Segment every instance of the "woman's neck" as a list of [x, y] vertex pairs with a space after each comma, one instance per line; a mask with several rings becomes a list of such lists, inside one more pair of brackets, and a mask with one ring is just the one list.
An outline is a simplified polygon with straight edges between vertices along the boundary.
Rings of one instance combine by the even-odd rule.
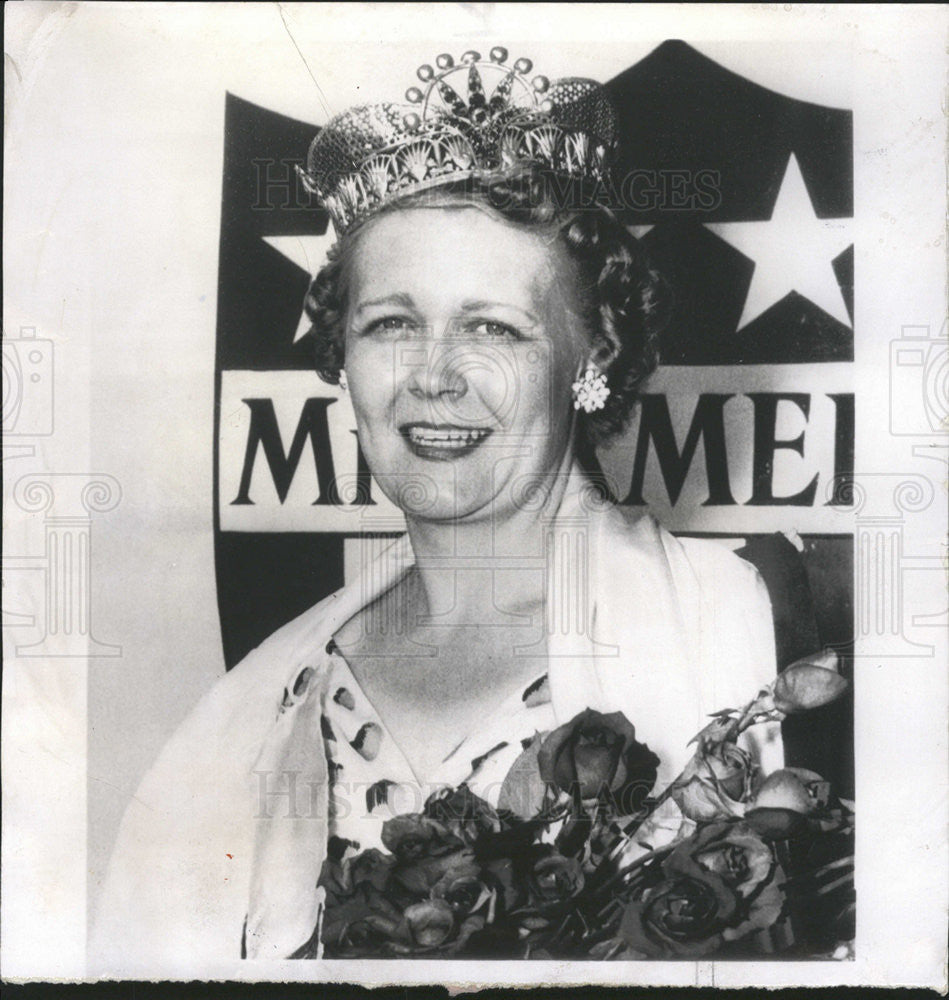
[[552, 520], [565, 511], [579, 507], [580, 494], [591, 486], [577, 463], [568, 456], [559, 470], [538, 483], [538, 490], [525, 497], [525, 502], [504, 513], [466, 521], [435, 522], [407, 519], [407, 526], [414, 554], [420, 623], [442, 627], [526, 625], [533, 614], [542, 613], [547, 584], [547, 536]]

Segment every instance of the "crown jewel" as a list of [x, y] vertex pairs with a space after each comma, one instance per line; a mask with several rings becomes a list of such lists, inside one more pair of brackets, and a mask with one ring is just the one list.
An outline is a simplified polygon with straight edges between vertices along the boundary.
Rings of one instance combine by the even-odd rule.
[[496, 45], [485, 61], [477, 51], [464, 52], [457, 64], [448, 52], [417, 68], [418, 86], [408, 87], [404, 104], [384, 103], [352, 107], [331, 119], [310, 146], [306, 170], [299, 170], [305, 186], [327, 208], [339, 237], [386, 204], [406, 195], [472, 176], [501, 175], [528, 164], [577, 181], [602, 181], [615, 140], [615, 118], [602, 86], [592, 80], [571, 78], [554, 81], [533, 72], [531, 59], [518, 58], [508, 67], [508, 50]]

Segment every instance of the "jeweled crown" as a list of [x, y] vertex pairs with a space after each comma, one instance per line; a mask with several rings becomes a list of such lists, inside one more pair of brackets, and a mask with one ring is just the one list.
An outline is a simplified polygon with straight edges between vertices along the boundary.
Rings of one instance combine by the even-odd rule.
[[508, 66], [508, 50], [499, 46], [492, 48], [487, 61], [476, 51], [465, 52], [457, 65], [449, 53], [438, 55], [435, 68], [425, 63], [416, 72], [422, 87], [412, 86], [405, 93], [406, 104], [385, 103], [355, 106], [332, 118], [311, 144], [305, 170], [298, 168], [304, 185], [327, 208], [339, 237], [384, 206], [407, 195], [470, 177], [502, 176], [528, 164], [576, 181], [602, 181], [615, 143], [615, 116], [601, 85], [592, 80], [572, 78], [551, 81], [543, 75], [532, 76], [533, 63], [521, 57]]

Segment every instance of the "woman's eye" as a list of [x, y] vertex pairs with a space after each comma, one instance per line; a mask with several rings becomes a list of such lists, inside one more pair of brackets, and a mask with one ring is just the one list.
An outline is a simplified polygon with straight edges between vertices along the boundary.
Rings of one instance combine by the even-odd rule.
[[367, 328], [363, 331], [366, 334], [378, 333], [387, 334], [401, 334], [414, 328], [415, 324], [409, 318], [400, 316], [385, 316], [370, 323]]
[[483, 320], [475, 324], [473, 328], [475, 332], [483, 335], [491, 339], [508, 339], [517, 340], [522, 339], [520, 331], [510, 325], [494, 321]]
[[385, 317], [379, 322], [379, 326], [383, 329], [391, 330], [396, 329], [401, 329], [408, 325], [406, 320], [401, 317]]

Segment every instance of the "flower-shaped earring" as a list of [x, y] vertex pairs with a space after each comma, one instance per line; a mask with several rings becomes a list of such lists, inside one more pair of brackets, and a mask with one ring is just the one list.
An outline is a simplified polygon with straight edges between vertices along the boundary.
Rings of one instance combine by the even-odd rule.
[[588, 366], [584, 372], [581, 378], [572, 384], [572, 389], [574, 397], [574, 409], [581, 409], [588, 414], [603, 408], [610, 393], [605, 374], [592, 366]]

